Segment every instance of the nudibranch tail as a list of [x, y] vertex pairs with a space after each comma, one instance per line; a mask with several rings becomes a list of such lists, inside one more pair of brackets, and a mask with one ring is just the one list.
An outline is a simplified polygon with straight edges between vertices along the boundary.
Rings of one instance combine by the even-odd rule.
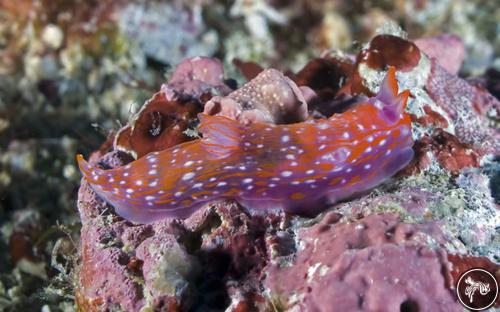
[[77, 162], [80, 170], [85, 177], [86, 177], [90, 176], [93, 169], [84, 158], [83, 155], [79, 154], [76, 157]]
[[[143, 157], [128, 165], [108, 170], [104, 170], [91, 165], [81, 155], [77, 155], [77, 162], [85, 179], [99, 196], [114, 207], [117, 214], [131, 221], [143, 223], [148, 223], [168, 217], [186, 218], [203, 204], [196, 202], [189, 205], [180, 204], [181, 199], [187, 200], [191, 194], [187, 193], [179, 198], [180, 191], [170, 189], [177, 179], [182, 181], [184, 177], [189, 177], [189, 173], [179, 176], [179, 171], [173, 166], [164, 170], [159, 167], [160, 163], [167, 158], [163, 158], [155, 152]], [[162, 177], [167, 177], [166, 183]], [[189, 164], [189, 160], [182, 165]], [[167, 180], [170, 175], [173, 179]]]

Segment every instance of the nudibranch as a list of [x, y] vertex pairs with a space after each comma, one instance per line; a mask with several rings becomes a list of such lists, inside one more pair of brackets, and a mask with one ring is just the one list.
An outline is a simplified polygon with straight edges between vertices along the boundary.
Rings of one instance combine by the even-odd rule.
[[80, 169], [94, 191], [113, 206], [118, 214], [129, 220], [146, 223], [169, 217], [185, 218], [204, 205], [217, 199], [233, 199], [249, 209], [283, 209], [288, 212], [297, 213], [314, 206], [319, 202], [333, 203], [371, 189], [393, 175], [408, 164], [413, 156], [410, 116], [404, 111], [409, 94], [407, 90], [399, 94], [394, 68], [390, 67], [378, 94], [341, 114], [336, 114], [327, 119], [316, 119], [294, 124], [276, 125], [261, 123], [244, 125], [222, 116], [199, 115], [202, 138], [194, 141], [187, 142], [159, 152], [153, 152], [124, 166], [108, 170], [103, 170], [89, 165], [81, 155], [77, 156]]

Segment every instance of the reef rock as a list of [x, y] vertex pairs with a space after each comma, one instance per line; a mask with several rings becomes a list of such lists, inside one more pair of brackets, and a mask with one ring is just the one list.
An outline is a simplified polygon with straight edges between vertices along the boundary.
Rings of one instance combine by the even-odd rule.
[[292, 261], [278, 258], [274, 259], [267, 268], [264, 283], [269, 290], [271, 298], [287, 309], [311, 311], [327, 311], [333, 306], [341, 310], [374, 311], [380, 310], [391, 311], [407, 310], [432, 311], [460, 311], [460, 306], [455, 300], [451, 290], [444, 287], [447, 276], [442, 274], [443, 267], [448, 265], [446, 255], [441, 252], [425, 247], [426, 238], [432, 231], [432, 225], [404, 224], [393, 214], [376, 214], [348, 222], [331, 222], [329, 217], [325, 216], [323, 221], [311, 227], [299, 231], [297, 239], [300, 247]]
[[[494, 117], [499, 115], [500, 102], [483, 88], [474, 85], [459, 77], [454, 73], [461, 62], [463, 50], [459, 49], [457, 59], [439, 57], [435, 58], [437, 48], [428, 46], [430, 38], [419, 42], [422, 47], [431, 53], [431, 58], [413, 42], [393, 35], [382, 34], [373, 38], [370, 42], [357, 56], [354, 69], [337, 93], [358, 94], [372, 95], [376, 92], [386, 66], [395, 66], [398, 70], [398, 79], [400, 87], [409, 89], [413, 99], [409, 103], [409, 109], [416, 117], [439, 122], [428, 128], [440, 128], [456, 136], [461, 143], [472, 144], [475, 148], [496, 154], [500, 151], [500, 135], [498, 129], [494, 129]], [[451, 46], [460, 46], [459, 42], [451, 37], [445, 37], [433, 40], [433, 45], [438, 45], [434, 41], [438, 41], [439, 45], [443, 45], [442, 41], [457, 42]]]
[[413, 42], [390, 34], [377, 35], [356, 57], [334, 53], [312, 60], [300, 72], [284, 74], [274, 69], [263, 69], [257, 64], [240, 62], [238, 66], [250, 81], [232, 92], [226, 84], [220, 62], [206, 58], [192, 58], [181, 63], [172, 77], [144, 106], [136, 118], [116, 135], [114, 150], [95, 152], [89, 162], [106, 169], [121, 166], [149, 152], [173, 146], [190, 139], [185, 130], [195, 130], [198, 112], [226, 116], [242, 122], [290, 123], [327, 116], [343, 111], [364, 97], [377, 92], [388, 65], [396, 66], [399, 89], [409, 89], [411, 94], [407, 110], [412, 115], [415, 158], [410, 165], [389, 181], [368, 192], [332, 206], [325, 212], [308, 218], [277, 211], [249, 212], [234, 201], [219, 201], [206, 205], [185, 220], [165, 219], [147, 225], [132, 223], [116, 215], [110, 205], [97, 196], [83, 180], [79, 193], [78, 206], [82, 222], [81, 260], [76, 295], [78, 307], [86, 311], [117, 309], [132, 311], [156, 310], [227, 311], [329, 311], [333, 305], [340, 310], [443, 311], [463, 311], [455, 296], [455, 284], [460, 275], [473, 266], [483, 267], [497, 276], [500, 269], [498, 263], [500, 211], [493, 198], [494, 179], [498, 179], [498, 160], [490, 156], [498, 153], [498, 135], [493, 116], [500, 105], [482, 84], [469, 82], [455, 75], [464, 56], [459, 53], [444, 59], [433, 53], [447, 40], [460, 46], [457, 38], [447, 36]]
[[224, 73], [222, 64], [218, 59], [205, 57], [194, 57], [183, 60], [176, 68], [168, 83], [162, 85], [161, 92], [165, 93], [168, 100], [173, 100], [177, 98], [192, 98], [196, 99], [202, 97], [206, 93], [211, 93], [219, 95], [225, 95], [233, 91], [224, 83]]

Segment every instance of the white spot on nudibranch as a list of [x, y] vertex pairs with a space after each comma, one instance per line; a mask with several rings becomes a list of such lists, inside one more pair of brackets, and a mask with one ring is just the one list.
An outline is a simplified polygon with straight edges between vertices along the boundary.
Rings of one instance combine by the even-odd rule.
[[331, 171], [334, 172], [339, 172], [343, 170], [343, 168], [344, 167], [340, 166], [335, 168]]
[[151, 170], [147, 173], [150, 175], [154, 175], [158, 174], [158, 171], [154, 169]]
[[245, 184], [250, 183], [254, 180], [250, 178], [245, 178], [242, 182]]
[[281, 141], [284, 143], [289, 142], [290, 138], [288, 135], [284, 135], [283, 137], [282, 135]]
[[286, 170], [286, 171], [281, 172], [281, 176], [286, 177], [288, 177], [292, 175], [294, 173], [291, 171]]
[[327, 122], [322, 122], [318, 124], [317, 127], [322, 130], [325, 130], [329, 128], [329, 126]]
[[192, 172], [188, 172], [190, 173], [187, 173], [182, 176], [182, 180], [188, 180], [192, 179], [195, 175], [196, 174]]

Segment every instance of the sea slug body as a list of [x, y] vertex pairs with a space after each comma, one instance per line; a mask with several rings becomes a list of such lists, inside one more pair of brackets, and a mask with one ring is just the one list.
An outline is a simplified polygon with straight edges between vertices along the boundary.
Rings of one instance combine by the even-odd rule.
[[178, 145], [160, 152], [153, 152], [125, 166], [108, 170], [97, 169], [88, 164], [81, 155], [77, 157], [80, 169], [95, 192], [115, 207], [116, 212], [129, 220], [146, 223], [169, 217], [186, 218], [201, 206], [218, 199], [234, 199], [249, 209], [283, 209], [290, 212], [298, 212], [319, 202], [333, 203], [370, 189], [393, 175], [408, 164], [413, 156], [410, 117], [404, 112], [409, 92], [398, 93], [395, 69], [391, 67], [377, 95], [341, 114], [336, 114], [329, 118], [284, 125], [275, 125], [260, 123], [244, 125], [225, 117], [200, 115], [200, 129], [204, 138]]

